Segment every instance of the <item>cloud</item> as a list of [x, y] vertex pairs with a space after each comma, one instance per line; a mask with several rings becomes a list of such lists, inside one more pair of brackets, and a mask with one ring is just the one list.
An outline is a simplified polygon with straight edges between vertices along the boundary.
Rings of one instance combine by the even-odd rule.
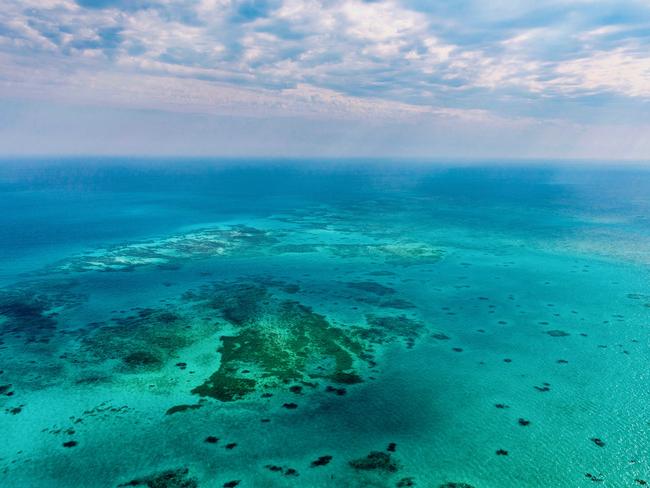
[[336, 120], [445, 120], [450, 118], [499, 125], [504, 121], [515, 124], [566, 122], [583, 124], [596, 116], [631, 123], [650, 121], [638, 108], [650, 102], [650, 3], [640, 0], [550, 0], [546, 2], [519, 0], [434, 2], [426, 0], [31, 0], [19, 2], [0, 0], [0, 98], [7, 100], [34, 99], [59, 103], [225, 115], [309, 117]]

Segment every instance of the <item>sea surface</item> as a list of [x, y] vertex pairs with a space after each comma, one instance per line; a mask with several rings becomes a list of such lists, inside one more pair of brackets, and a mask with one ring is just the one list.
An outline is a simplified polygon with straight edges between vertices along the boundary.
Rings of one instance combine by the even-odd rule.
[[582, 164], [456, 164], [396, 161], [254, 161], [86, 159], [3, 160], [0, 172], [0, 487], [15, 487], [400, 487], [489, 488], [554, 487], [638, 487], [650, 482], [650, 171], [639, 168]]

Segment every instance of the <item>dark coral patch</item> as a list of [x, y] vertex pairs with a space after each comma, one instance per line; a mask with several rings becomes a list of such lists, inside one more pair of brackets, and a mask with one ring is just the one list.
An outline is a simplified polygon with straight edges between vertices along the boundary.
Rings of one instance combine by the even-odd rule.
[[594, 482], [603, 482], [605, 478], [599, 477], [590, 473], [585, 473], [585, 477], [590, 480]]
[[560, 330], [549, 330], [545, 333], [552, 337], [566, 337], [570, 335], [570, 334], [564, 331]]
[[396, 483], [396, 487], [399, 488], [416, 486], [414, 479], [411, 477], [406, 477], [408, 478], [403, 478], [401, 479]]
[[372, 451], [365, 457], [353, 460], [348, 463], [356, 470], [371, 471], [377, 471], [394, 472], [398, 471], [399, 467], [398, 463], [391, 458], [391, 455], [380, 451]]
[[122, 358], [123, 362], [127, 365], [131, 367], [137, 368], [141, 367], [148, 368], [155, 368], [159, 367], [162, 363], [161, 359], [153, 353], [146, 351], [135, 351]]
[[329, 464], [332, 459], [332, 455], [324, 455], [311, 462], [310, 466], [313, 467], [324, 466], [328, 464]]
[[604, 441], [602, 439], [594, 437], [595, 438], [591, 438], [591, 440], [595, 445], [599, 447], [603, 447], [606, 445]]
[[189, 471], [186, 467], [174, 470], [168, 470], [142, 478], [132, 480], [128, 482], [118, 485], [118, 487], [139, 486], [144, 486], [148, 488], [198, 488], [198, 481], [193, 477], [189, 477]]
[[338, 388], [331, 386], [328, 385], [325, 389], [325, 391], [329, 393], [333, 393], [339, 396], [344, 396], [347, 392], [348, 391], [344, 388]]
[[195, 410], [200, 408], [204, 405], [200, 404], [183, 404], [181, 405], [177, 405], [170, 408], [166, 411], [166, 415], [172, 415], [176, 413], [184, 412], [190, 410]]

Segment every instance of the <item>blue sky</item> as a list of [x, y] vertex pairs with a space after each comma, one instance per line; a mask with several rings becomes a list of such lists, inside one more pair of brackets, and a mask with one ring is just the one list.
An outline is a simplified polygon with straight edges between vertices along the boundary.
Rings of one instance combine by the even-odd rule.
[[0, 154], [116, 154], [256, 156], [393, 156], [447, 158], [559, 158], [650, 159], [650, 1], [566, 0], [457, 0], [195, 0], [0, 0]]

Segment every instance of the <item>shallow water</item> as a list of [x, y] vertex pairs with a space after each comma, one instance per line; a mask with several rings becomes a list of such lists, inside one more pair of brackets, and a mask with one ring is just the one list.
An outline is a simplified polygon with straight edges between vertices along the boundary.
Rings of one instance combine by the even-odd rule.
[[74, 160], [3, 162], [0, 168], [0, 253], [3, 257], [0, 298], [0, 485], [4, 487], [71, 487], [364, 486], [485, 487], [641, 486], [650, 481], [650, 280], [650, 173], [637, 169], [554, 167], [459, 167], [363, 163]]

